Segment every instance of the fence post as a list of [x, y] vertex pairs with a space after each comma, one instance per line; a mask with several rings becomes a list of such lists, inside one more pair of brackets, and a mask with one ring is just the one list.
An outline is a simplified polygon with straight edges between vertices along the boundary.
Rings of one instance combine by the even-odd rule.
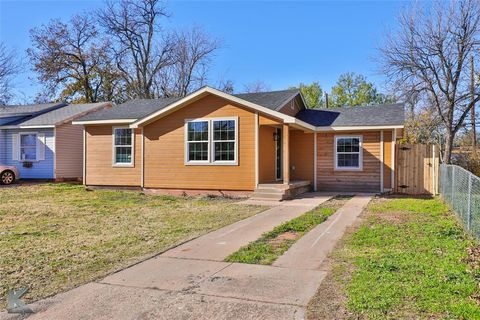
[[448, 168], [443, 163], [442, 168], [443, 173], [442, 184], [442, 195], [445, 200], [446, 198], [446, 179]]
[[470, 231], [471, 229], [472, 216], [471, 209], [471, 201], [472, 183], [472, 174], [469, 173], [468, 184], [468, 194], [467, 213], [467, 230]]
[[452, 168], [452, 183], [451, 198], [452, 206], [454, 209], [455, 205], [454, 207], [455, 201], [454, 201], [455, 179], [455, 168], [454, 166], [450, 167]]

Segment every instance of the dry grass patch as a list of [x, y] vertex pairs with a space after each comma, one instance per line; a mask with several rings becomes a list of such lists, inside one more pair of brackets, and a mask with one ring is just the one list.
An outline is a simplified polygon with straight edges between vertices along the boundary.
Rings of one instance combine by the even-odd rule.
[[0, 307], [5, 307], [5, 297], [7, 290], [27, 287], [31, 289], [26, 297], [29, 302], [62, 291], [103, 276], [115, 270], [126, 266], [181, 242], [219, 228], [263, 211], [265, 207], [238, 205], [232, 200], [221, 198], [181, 198], [169, 196], [148, 196], [138, 192], [102, 190], [87, 192], [81, 185], [58, 184], [44, 184], [0, 189]]

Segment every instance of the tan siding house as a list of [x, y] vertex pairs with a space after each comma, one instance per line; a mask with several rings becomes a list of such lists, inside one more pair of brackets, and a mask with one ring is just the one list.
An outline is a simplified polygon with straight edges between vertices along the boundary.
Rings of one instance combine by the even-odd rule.
[[391, 190], [393, 185], [394, 159], [394, 139], [403, 127], [403, 105], [394, 105], [316, 110], [306, 109], [303, 98], [298, 90], [289, 90], [248, 94], [230, 95], [207, 86], [181, 99], [133, 100], [119, 106], [87, 115], [73, 122], [85, 131], [84, 161], [85, 184], [93, 186], [137, 187], [156, 192], [194, 194], [201, 192], [212, 193], [254, 194], [257, 198], [276, 198], [283, 199], [308, 190], [363, 192], [382, 192]]

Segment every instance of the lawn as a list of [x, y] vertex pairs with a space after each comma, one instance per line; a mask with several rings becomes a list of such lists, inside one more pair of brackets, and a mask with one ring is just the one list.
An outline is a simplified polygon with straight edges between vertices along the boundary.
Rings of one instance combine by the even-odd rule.
[[302, 215], [276, 227], [271, 231], [265, 233], [258, 239], [241, 248], [226, 258], [225, 261], [230, 262], [237, 262], [242, 263], [270, 265], [285, 252], [299, 239], [305, 234], [324, 221], [349, 200], [352, 196], [337, 196], [321, 204], [314, 209]]
[[378, 198], [371, 202], [366, 211], [362, 214], [364, 221], [359, 227], [349, 233], [330, 256], [329, 267], [331, 271], [320, 287], [316, 295], [311, 301], [308, 308], [308, 319], [480, 319], [480, 291], [479, 244], [464, 232], [456, 218], [439, 199], [387, 198]]
[[168, 196], [148, 196], [134, 191], [111, 191], [107, 190], [87, 191], [81, 185], [59, 184], [44, 184], [0, 189], [0, 309], [5, 306], [6, 290], [28, 287], [27, 301], [35, 300], [73, 287], [100, 277], [166, 249], [176, 244], [253, 215], [263, 210], [265, 207], [238, 205], [232, 200], [221, 198], [179, 198]]

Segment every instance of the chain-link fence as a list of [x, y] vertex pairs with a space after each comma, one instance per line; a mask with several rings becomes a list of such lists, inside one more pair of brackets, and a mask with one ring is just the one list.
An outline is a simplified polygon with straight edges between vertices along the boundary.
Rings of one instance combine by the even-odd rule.
[[453, 210], [463, 223], [466, 230], [475, 236], [480, 239], [480, 178], [461, 167], [454, 165], [445, 165], [440, 165], [439, 178], [439, 186], [438, 191], [446, 202], [450, 204]]

